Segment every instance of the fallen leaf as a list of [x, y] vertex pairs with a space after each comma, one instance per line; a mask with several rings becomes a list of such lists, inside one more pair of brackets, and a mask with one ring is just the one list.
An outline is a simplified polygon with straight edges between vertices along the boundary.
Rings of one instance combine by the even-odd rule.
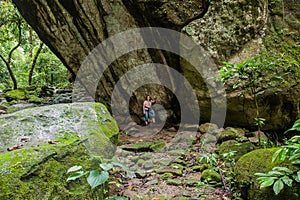
[[130, 184], [129, 189], [131, 192], [134, 188], [134, 186], [132, 185], [131, 186]]

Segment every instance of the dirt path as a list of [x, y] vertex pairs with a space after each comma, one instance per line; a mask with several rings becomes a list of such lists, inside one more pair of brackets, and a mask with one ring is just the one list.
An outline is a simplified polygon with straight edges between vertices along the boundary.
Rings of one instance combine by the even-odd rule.
[[[226, 189], [221, 181], [209, 184], [201, 179], [202, 172], [207, 165], [200, 163], [199, 159], [203, 153], [203, 146], [197, 140], [196, 133], [188, 132], [178, 134], [175, 128], [163, 129], [159, 133], [149, 137], [150, 133], [145, 132], [132, 134], [131, 136], [121, 133], [120, 136], [121, 145], [118, 149], [115, 158], [129, 167], [129, 172], [122, 175], [116, 171], [115, 176], [115, 181], [120, 181], [120, 187], [111, 186], [110, 196], [118, 195], [127, 197], [128, 199], [135, 200], [141, 199], [145, 200], [182, 199], [213, 199], [217, 200], [222, 199], [231, 199], [231, 192]], [[143, 144], [158, 143], [159, 141], [165, 143], [165, 148], [158, 150], [148, 149], [144, 148], [141, 152], [138, 148], [129, 151], [122, 149], [126, 146], [132, 146], [132, 144]]]

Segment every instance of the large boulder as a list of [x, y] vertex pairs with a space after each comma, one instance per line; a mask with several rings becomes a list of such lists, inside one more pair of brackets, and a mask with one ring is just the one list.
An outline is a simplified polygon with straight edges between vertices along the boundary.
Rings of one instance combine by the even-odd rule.
[[258, 176], [253, 175], [256, 173], [265, 173], [269, 171], [276, 166], [282, 166], [282, 164], [272, 162], [272, 157], [274, 153], [279, 149], [277, 148], [271, 148], [269, 149], [260, 149], [252, 151], [246, 154], [239, 159], [234, 169], [236, 176], [236, 184], [239, 188], [241, 190], [243, 199], [247, 199], [264, 200], [268, 199], [277, 200], [285, 199], [294, 200], [299, 199], [299, 184], [292, 188], [285, 186], [283, 190], [276, 196], [271, 186], [266, 188], [260, 189], [260, 185], [259, 185], [257, 180]]
[[[203, 121], [209, 121], [211, 117], [211, 109], [214, 104], [218, 110], [224, 108], [225, 102], [218, 101], [219, 93], [210, 93], [208, 88], [217, 88], [214, 84], [214, 77], [207, 72], [212, 71], [224, 61], [239, 63], [263, 52], [268, 48], [268, 40], [276, 44], [271, 47], [277, 49], [276, 45], [281, 48], [282, 44], [289, 47], [298, 41], [299, 33], [299, 0], [292, 1], [274, 0], [255, 0], [250, 2], [243, 0], [221, 1], [193, 0], [189, 1], [175, 0], [170, 1], [160, 0], [151, 1], [137, 0], [122, 0], [68, 1], [26, 0], [21, 1], [13, 0], [23, 16], [38, 34], [43, 42], [60, 58], [71, 73], [75, 77], [85, 59], [97, 45], [109, 38], [125, 31], [141, 27], [162, 27], [184, 32], [191, 36], [197, 44], [186, 43], [179, 53], [188, 52], [194, 58], [193, 63], [199, 63], [204, 68], [201, 76], [190, 61], [185, 58], [180, 60], [177, 56], [165, 51], [160, 50], [154, 51], [155, 48], [132, 50], [128, 53], [117, 58], [113, 58], [121, 48], [128, 49], [127, 42], [131, 41], [129, 46], [134, 48], [136, 43], [151, 38], [151, 34], [139, 35], [132, 35], [121, 42], [111, 43], [111, 51], [104, 55], [103, 67], [110, 58], [114, 61], [105, 71], [98, 85], [96, 96], [96, 100], [111, 105], [111, 96], [115, 86], [122, 76], [135, 67], [147, 63], [161, 63], [172, 67], [183, 74], [185, 78], [189, 81], [197, 95]], [[258, 95], [261, 116], [269, 120], [264, 128], [269, 129], [288, 128], [291, 122], [300, 117], [299, 106], [299, 86], [289, 88], [283, 85], [283, 89], [264, 93]], [[142, 103], [146, 94], [157, 95], [160, 102], [172, 117], [179, 121], [180, 115], [179, 111], [182, 106], [176, 103], [176, 99], [171, 91], [158, 84], [149, 84], [143, 81], [148, 77], [158, 79], [163, 74], [158, 69], [139, 77], [142, 83], [138, 89], [126, 91], [131, 85], [130, 78], [122, 83], [122, 97], [131, 97], [130, 105], [131, 115], [142, 116]], [[255, 106], [252, 99], [237, 95], [237, 93], [232, 93], [228, 96], [226, 125], [252, 126], [255, 115]], [[178, 49], [181, 40], [178, 36], [153, 34], [162, 39], [157, 44], [166, 42], [165, 46], [170, 45]], [[164, 79], [174, 85], [177, 79], [169, 73]], [[193, 51], [202, 45], [206, 51], [197, 52], [197, 56], [193, 56]], [[90, 74], [89, 80], [95, 83], [94, 75], [99, 72]], [[299, 51], [294, 47], [295, 55], [299, 56]], [[185, 93], [180, 87], [176, 89]], [[276, 39], [268, 36], [275, 35]], [[91, 61], [97, 63], [99, 59]], [[224, 115], [213, 117], [220, 118]], [[187, 100], [190, 95], [186, 95]]]
[[[231, 63], [240, 63], [264, 52], [280, 51], [284, 45], [285, 50], [283, 59], [293, 59], [297, 60], [296, 55], [300, 54], [300, 48], [292, 45], [297, 44], [300, 33], [299, 31], [300, 17], [299, 0], [294, 1], [290, 0], [286, 1], [282, 0], [257, 0], [251, 1], [240, 0], [222, 1], [212, 0], [206, 14], [200, 19], [193, 21], [182, 30], [192, 37], [197, 43], [205, 48], [218, 65], [225, 61]], [[300, 85], [297, 77], [297, 73], [292, 72], [297, 83], [288, 85], [283, 84], [275, 88], [269, 88], [257, 95], [259, 106], [260, 115], [267, 120], [263, 130], [272, 130], [285, 129], [291, 126], [293, 121], [300, 117], [299, 107]], [[246, 95], [240, 95], [240, 92], [232, 91], [231, 87], [227, 87], [227, 106], [226, 125], [231, 126], [248, 127], [254, 129], [254, 120], [256, 113], [253, 98]], [[182, 59], [180, 66], [184, 74], [196, 90], [201, 108], [201, 117], [208, 121], [211, 113], [211, 105], [221, 103], [213, 101], [217, 95], [209, 93], [207, 89], [211, 86], [197, 76], [197, 72], [193, 68], [190, 63]], [[289, 58], [288, 51], [289, 48], [296, 53]]]
[[1, 132], [0, 133], [0, 141], [1, 145], [0, 154], [0, 199], [86, 199], [103, 198], [103, 189], [91, 191], [89, 186], [84, 178], [74, 182], [66, 182], [67, 176], [66, 172], [69, 167], [76, 165], [81, 165], [87, 170], [93, 166], [90, 161], [91, 155], [106, 157], [114, 156], [115, 146], [118, 141], [118, 126], [107, 110], [104, 105], [97, 103], [76, 103], [72, 104], [60, 104], [49, 106], [30, 108], [10, 114], [2, 115], [0, 119]]
[[104, 192], [102, 187], [94, 192], [91, 191], [89, 186], [84, 178], [81, 179], [74, 182], [66, 182], [68, 176], [66, 173], [69, 168], [75, 165], [82, 165], [86, 170], [90, 169], [90, 155], [86, 148], [79, 140], [74, 137], [74, 142], [66, 141], [56, 145], [45, 144], [35, 148], [26, 148], [5, 153], [0, 155], [0, 165], [1, 169], [0, 176], [0, 199], [95, 199], [97, 196], [103, 198]]
[[2, 115], [0, 118], [1, 131], [0, 138], [0, 152], [4, 152], [9, 147], [14, 146], [19, 144], [21, 138], [28, 138], [25, 146], [35, 145], [35, 146], [48, 140], [52, 140], [53, 141], [68, 137], [68, 135], [76, 135], [82, 138], [82, 139], [89, 138], [89, 139], [86, 145], [90, 145], [89, 150], [94, 151], [97, 146], [102, 154], [104, 150], [109, 150], [104, 146], [93, 145], [94, 142], [99, 140], [103, 143], [106, 142], [108, 146], [112, 146], [118, 142], [118, 128], [115, 120], [111, 116], [105, 106], [99, 103], [74, 103], [72, 104], [59, 104], [48, 106], [38, 107], [26, 109], [6, 115]]

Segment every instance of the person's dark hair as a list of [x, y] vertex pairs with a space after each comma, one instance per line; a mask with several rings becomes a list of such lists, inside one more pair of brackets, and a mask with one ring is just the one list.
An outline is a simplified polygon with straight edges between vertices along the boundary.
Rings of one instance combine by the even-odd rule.
[[149, 100], [146, 98], [149, 96], [151, 101], [152, 99], [150, 95], [147, 95], [146, 96], [145, 100]]

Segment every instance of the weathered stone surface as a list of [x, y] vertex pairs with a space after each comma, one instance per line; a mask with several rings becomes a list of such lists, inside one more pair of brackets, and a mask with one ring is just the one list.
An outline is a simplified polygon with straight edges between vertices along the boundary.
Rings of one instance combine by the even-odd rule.
[[12, 105], [7, 108], [7, 113], [11, 113], [25, 109], [30, 108], [36, 107], [36, 105], [32, 103], [19, 103]]
[[99, 190], [90, 193], [90, 187], [83, 178], [75, 182], [67, 182], [67, 169], [75, 165], [82, 165], [86, 170], [90, 169], [90, 157], [89, 153], [82, 142], [81, 144], [75, 136], [69, 140], [61, 140], [61, 143], [55, 145], [45, 144], [35, 148], [26, 148], [5, 153], [0, 155], [0, 165], [1, 169], [0, 176], [0, 199], [81, 199], [85, 199], [104, 198], [104, 191], [99, 186]]
[[225, 130], [221, 131], [218, 135], [218, 141], [219, 143], [229, 140], [235, 140], [239, 138], [241, 138], [245, 136], [245, 131], [243, 129], [239, 128], [226, 127]]
[[202, 133], [218, 133], [218, 131], [219, 129], [217, 124], [209, 123], [204, 123], [206, 124], [201, 124], [199, 127], [199, 131]]
[[182, 185], [182, 180], [178, 179], [169, 179], [165, 182], [169, 185], [179, 186]]
[[178, 169], [171, 167], [163, 167], [161, 168], [156, 170], [156, 173], [161, 174], [168, 173], [172, 173], [170, 174], [181, 176], [183, 172], [182, 169]]
[[201, 138], [203, 143], [216, 143], [217, 141], [217, 137], [215, 135], [209, 134], [204, 134]]
[[[103, 156], [113, 155], [114, 153], [115, 146], [118, 142], [118, 128], [115, 120], [111, 116], [105, 106], [99, 103], [76, 103], [72, 104], [59, 104], [55, 105], [31, 108], [23, 110], [13, 113], [1, 116], [0, 119], [1, 132], [0, 137], [0, 152], [5, 152], [7, 147], [8, 148], [19, 144], [22, 137], [28, 138], [28, 142], [23, 146], [25, 147], [36, 146], [42, 143], [47, 143], [48, 140], [57, 141], [76, 136], [87, 140], [85, 144], [92, 154], [99, 154]], [[97, 145], [98, 142], [103, 145]]]
[[255, 150], [255, 146], [250, 142], [240, 143], [234, 140], [230, 140], [223, 142], [218, 148], [217, 146], [217, 151], [221, 154], [232, 152], [234, 151], [235, 153], [233, 157], [236, 161], [242, 156], [247, 153], [251, 151]]
[[[192, 179], [188, 179], [183, 181], [185, 182], [183, 183], [185, 186], [194, 187], [198, 184], [199, 184], [199, 180]], [[191, 196], [187, 194], [185, 195], [183, 196]]]
[[[203, 59], [200, 55], [196, 61], [203, 64], [207, 71], [217, 66], [210, 65], [206, 59], [212, 56], [217, 64], [230, 59], [237, 63], [259, 54], [266, 49], [266, 41], [271, 34], [279, 35], [286, 32], [286, 41], [297, 42], [299, 35], [299, 0], [293, 1], [273, 0], [269, 1], [263, 0], [257, 0], [249, 2], [240, 0], [224, 1], [211, 0], [209, 7], [206, 0], [180, 1], [182, 0], [167, 1], [163, 0], [151, 1], [118, 0], [114, 1], [102, 0], [77, 2], [79, 1], [65, 1], [27, 0], [21, 1], [13, 0], [25, 18], [37, 32], [40, 37], [64, 63], [71, 73], [75, 76], [84, 60], [93, 48], [113, 35], [129, 29], [148, 26], [159, 26], [185, 32], [206, 49], [203, 53]], [[209, 94], [207, 87], [211, 88], [215, 86], [208, 81], [207, 77], [202, 77], [205, 81], [201, 80], [201, 75], [185, 61], [166, 52], [150, 50], [138, 50], [130, 53], [116, 60], [109, 68], [101, 79], [98, 87], [96, 100], [109, 105], [112, 92], [119, 78], [134, 67], [146, 63], [161, 63], [172, 66], [183, 74], [193, 87], [198, 98], [201, 111], [201, 118], [205, 121], [209, 121], [211, 116], [211, 105], [221, 106], [224, 102], [219, 102], [215, 99], [221, 94]], [[284, 129], [290, 126], [292, 121], [300, 117], [299, 104], [299, 84], [292, 88], [285, 88], [276, 94], [272, 91], [263, 93], [258, 95], [261, 116], [269, 120], [264, 129]], [[135, 91], [124, 91], [124, 95], [132, 96], [130, 106], [131, 112], [136, 120], [140, 119], [142, 115], [141, 105], [146, 94], [157, 94], [161, 103], [167, 110], [170, 118], [179, 120], [179, 105], [174, 105], [174, 96], [166, 88], [156, 85], [146, 85]], [[255, 108], [252, 99], [243, 97], [231, 92], [228, 96], [226, 125], [252, 127]], [[154, 72], [145, 76], [159, 77], [159, 72]], [[184, 50], [189, 52], [193, 51], [188, 43]], [[180, 38], [175, 38], [173, 45], [179, 45]], [[131, 83], [123, 83], [124, 89]], [[201, 19], [193, 20], [198, 14]], [[118, 43], [113, 48], [117, 48], [122, 45]], [[175, 81], [169, 76], [170, 82]], [[279, 44], [284, 41], [276, 40]], [[114, 52], [109, 53], [113, 58]]]
[[[185, 32], [206, 49], [207, 49], [217, 63], [221, 63], [224, 61], [229, 61], [229, 63], [240, 63], [264, 52], [283, 46], [287, 47], [296, 43], [299, 36], [299, 26], [300, 22], [299, 13], [299, 0], [295, 1], [271, 0], [272, 1], [258, 0], [249, 2], [236, 0], [230, 1], [210, 1], [210, 6], [207, 13], [203, 18], [194, 21], [184, 28]], [[299, 83], [291, 88], [283, 86], [281, 89], [275, 88], [259, 94], [258, 97], [261, 117], [266, 118], [268, 122], [262, 129], [284, 129], [292, 126], [291, 122], [300, 117], [299, 106]], [[242, 96], [235, 92], [230, 92], [227, 96], [227, 109], [226, 124], [232, 126], [241, 126], [254, 128], [255, 106], [252, 99], [248, 97]], [[194, 78], [190, 79], [193, 86], [197, 88], [198, 96], [201, 108], [201, 116], [205, 119], [209, 119], [209, 113], [205, 112], [210, 110], [211, 105], [206, 98], [213, 99], [214, 95], [209, 94], [203, 83], [205, 81], [199, 81], [188, 63], [182, 60], [181, 66], [185, 75]], [[270, 42], [279, 45], [270, 46]]]
[[274, 194], [272, 187], [262, 188], [261, 190], [257, 180], [258, 177], [253, 174], [260, 172], [261, 173], [265, 173], [269, 171], [274, 167], [278, 165], [278, 163], [272, 163], [272, 157], [278, 148], [272, 148], [270, 149], [258, 149], [246, 154], [240, 158], [236, 165], [234, 169], [236, 176], [237, 186], [241, 189], [242, 193], [242, 197], [246, 199], [255, 199], [259, 200], [272, 199], [277, 200], [284, 199], [288, 199], [295, 200], [299, 198], [299, 185], [295, 188], [291, 189], [290, 187], [284, 187], [283, 191], [282, 191], [277, 195]]
[[[68, 168], [74, 165], [81, 165], [87, 170], [91, 168], [90, 157], [91, 154], [107, 157], [114, 155], [114, 146], [118, 141], [118, 128], [116, 123], [107, 110], [102, 104], [86, 103], [78, 103], [76, 104], [63, 104], [34, 108], [30, 108], [10, 114], [0, 116], [0, 124], [1, 128], [0, 137], [1, 146], [0, 153], [0, 167], [2, 170], [0, 173], [0, 199], [75, 199], [80, 198], [84, 199], [103, 198], [103, 193], [102, 189], [91, 193], [89, 186], [83, 179], [76, 183], [70, 182], [66, 182], [66, 173]], [[6, 153], [6, 148], [12, 147], [17, 145], [23, 148]]]

